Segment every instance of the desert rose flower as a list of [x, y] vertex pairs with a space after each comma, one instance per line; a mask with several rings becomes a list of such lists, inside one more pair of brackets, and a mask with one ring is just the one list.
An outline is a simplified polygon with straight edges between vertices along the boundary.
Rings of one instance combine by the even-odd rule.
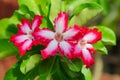
[[83, 37], [79, 37], [78, 42], [75, 46], [74, 51], [74, 57], [81, 58], [83, 62], [86, 66], [87, 68], [91, 66], [89, 65], [91, 65], [95, 62], [94, 61], [92, 54], [94, 52], [95, 54], [96, 51], [92, 45], [93, 44], [100, 40], [101, 40], [101, 36], [102, 36], [101, 32], [98, 32], [97, 28], [91, 29], [85, 28], [81, 28], [82, 33]]
[[45, 59], [51, 56], [53, 56], [59, 51], [61, 52], [59, 53], [63, 56], [67, 55], [70, 59], [72, 57], [73, 47], [73, 45], [68, 41], [75, 39], [76, 36], [79, 32], [79, 28], [76, 26], [70, 27], [72, 28], [67, 29], [68, 27], [68, 17], [66, 13], [64, 12], [62, 12], [58, 14], [58, 16], [54, 21], [54, 26], [55, 32], [52, 31], [48, 29], [42, 29], [35, 33], [36, 36], [40, 37], [40, 39], [44, 42], [41, 44], [46, 44], [47, 42], [47, 45], [45, 49], [43, 50], [41, 50], [42, 57]]
[[42, 20], [43, 16], [35, 15], [34, 17], [34, 21], [33, 19], [31, 23], [27, 20], [25, 18], [21, 20], [22, 24], [18, 24], [18, 27], [19, 29], [17, 34], [12, 36], [11, 37], [10, 41], [14, 43], [15, 46], [17, 46], [21, 56], [23, 56], [26, 52], [26, 50], [30, 50], [31, 49], [33, 45], [37, 45], [38, 44], [36, 39], [33, 34], [35, 34], [33, 33], [39, 30], [39, 27], [42, 22]]

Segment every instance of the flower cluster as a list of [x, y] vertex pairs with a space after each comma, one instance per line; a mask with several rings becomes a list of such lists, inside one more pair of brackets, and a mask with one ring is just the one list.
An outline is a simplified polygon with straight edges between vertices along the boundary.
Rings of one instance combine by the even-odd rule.
[[18, 25], [19, 30], [17, 34], [12, 36], [10, 41], [15, 43], [13, 44], [16, 46], [17, 46], [21, 56], [22, 56], [27, 52], [25, 51], [30, 50], [33, 45], [36, 45], [41, 44], [47, 47], [43, 50], [41, 50], [41, 54], [43, 58], [44, 59], [49, 58], [51, 56], [55, 56], [57, 52], [61, 52], [59, 53], [63, 56], [68, 56], [69, 59], [77, 58], [81, 58], [83, 62], [86, 66], [86, 67], [90, 67], [90, 65], [94, 63], [94, 62], [93, 58], [92, 53], [95, 53], [96, 51], [92, 45], [93, 44], [100, 40], [102, 35], [101, 36], [101, 32], [98, 31], [97, 28], [89, 29], [85, 27], [80, 27], [76, 25], [72, 26], [73, 27], [68, 27], [68, 17], [66, 13], [64, 12], [62, 12], [58, 14], [58, 16], [54, 21], [54, 31], [47, 28], [40, 29], [39, 27], [42, 22], [42, 20], [43, 16], [35, 15], [34, 19], [31, 24], [28, 20], [24, 19], [22, 20], [22, 24], [20, 25]]

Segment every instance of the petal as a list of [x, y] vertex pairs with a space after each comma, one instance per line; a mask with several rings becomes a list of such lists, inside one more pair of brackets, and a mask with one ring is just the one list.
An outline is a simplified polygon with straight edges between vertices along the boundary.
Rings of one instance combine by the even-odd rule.
[[75, 26], [70, 28], [69, 30], [64, 33], [63, 32], [63, 36], [65, 40], [72, 39], [73, 40], [79, 37], [79, 36], [76, 35], [80, 32], [80, 28], [79, 27], [75, 25]]
[[27, 19], [22, 19], [22, 25], [18, 24], [18, 26], [21, 32], [25, 33], [29, 33], [30, 30], [31, 32], [30, 25], [29, 21], [25, 20]]
[[90, 52], [88, 52], [90, 51], [86, 49], [82, 49], [82, 52], [81, 57], [83, 61], [83, 62], [86, 66], [88, 69], [93, 63], [94, 65], [94, 60]]
[[35, 14], [34, 19], [32, 22], [32, 28], [33, 32], [36, 28], [40, 28], [39, 27], [42, 22], [42, 20], [43, 16], [36, 15]]
[[73, 52], [73, 48], [71, 44], [65, 41], [61, 41], [63, 42], [60, 42], [59, 47], [60, 47], [60, 51], [62, 56], [67, 55], [69, 58], [70, 59], [73, 57], [72, 52]]
[[85, 47], [86, 45], [86, 49], [88, 49], [92, 54], [93, 52], [96, 53], [97, 52], [91, 44], [86, 44]]
[[20, 55], [23, 56], [26, 52], [26, 50], [30, 50], [32, 46], [32, 40], [28, 39], [30, 40], [26, 40], [19, 48]]
[[23, 42], [28, 39], [30, 39], [25, 35], [21, 34], [17, 34], [19, 35], [12, 36], [10, 40], [12, 43], [13, 41], [15, 45], [18, 46]]
[[62, 13], [59, 13], [57, 18], [54, 20], [54, 24], [56, 24], [54, 26], [57, 33], [61, 33], [65, 31], [68, 25], [68, 17], [66, 13], [64, 12], [60, 12]]
[[54, 56], [58, 50], [58, 42], [56, 40], [52, 40], [48, 45], [47, 48], [46, 48], [43, 50], [41, 50], [41, 54], [43, 58], [44, 59], [45, 59], [51, 56]]
[[54, 38], [54, 32], [48, 29], [41, 29], [43, 30], [39, 30], [39, 31], [34, 33], [34, 35], [42, 38], [46, 40], [50, 40]]
[[16, 36], [15, 39], [16, 41], [14, 42], [19, 42], [19, 43], [24, 41], [28, 39], [30, 39], [25, 35], [18, 35], [20, 36]]
[[81, 54], [82, 48], [80, 44], [76, 44], [78, 45], [75, 45], [74, 50], [74, 57], [80, 58]]
[[86, 41], [93, 44], [94, 43], [95, 43], [100, 40], [102, 36], [101, 32], [97, 32], [99, 31], [95, 28], [90, 30], [89, 29], [88, 34], [87, 32], [83, 38], [83, 40], [87, 40]]

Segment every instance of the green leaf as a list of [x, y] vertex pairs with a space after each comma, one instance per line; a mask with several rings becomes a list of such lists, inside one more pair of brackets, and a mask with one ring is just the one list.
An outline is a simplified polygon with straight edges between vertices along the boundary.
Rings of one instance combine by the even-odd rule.
[[39, 8], [41, 15], [48, 16], [49, 14], [49, 9], [51, 5], [51, 0], [35, 0], [36, 3]]
[[52, 23], [49, 18], [50, 14], [51, 6], [51, 1], [49, 0], [44, 0], [46, 1], [40, 0], [36, 0], [37, 3], [39, 7], [41, 15], [45, 17], [42, 19], [42, 24], [40, 26], [41, 28], [45, 28], [48, 27], [49, 29], [53, 29], [53, 27]]
[[[8, 19], [9, 18], [5, 18], [1, 20], [0, 21], [0, 39], [7, 39], [11, 36], [7, 34], [7, 28], [11, 26], [9, 25], [16, 25], [18, 22], [19, 24], [19, 22], [16, 16], [12, 16], [12, 17]], [[12, 26], [12, 28], [13, 28], [13, 27]]]
[[10, 40], [6, 39], [0, 39], [0, 58], [4, 58], [15, 54], [18, 53], [18, 52], [15, 46], [13, 46], [13, 44], [8, 41]]
[[63, 59], [62, 61], [66, 63], [67, 64], [69, 69], [75, 72], [79, 72], [80, 71], [82, 67], [82, 63], [80, 59], [72, 59], [74, 60]]
[[1, 35], [0, 39], [3, 38], [7, 38], [8, 37], [6, 33], [6, 29], [9, 23], [8, 24], [9, 20], [10, 19], [4, 19], [0, 20], [0, 37]]
[[77, 5], [78, 8], [73, 9], [76, 11], [72, 11], [75, 13], [72, 15], [76, 14], [78, 15], [73, 16], [70, 21], [69, 25], [71, 26], [75, 24], [82, 26], [86, 24], [95, 17], [99, 14], [100, 14], [103, 9], [99, 4], [95, 3], [86, 3], [82, 4], [81, 3], [78, 7]]
[[103, 26], [97, 26], [98, 29], [100, 29], [98, 30], [102, 32], [102, 41], [104, 44], [105, 45], [116, 45], [116, 38], [115, 34], [110, 28]]
[[23, 80], [24, 75], [21, 73], [19, 67], [20, 69], [20, 63], [19, 62], [16, 64], [9, 70], [8, 71], [5, 75], [4, 80]]
[[[59, 62], [57, 62], [57, 69], [54, 74], [52, 75], [53, 80], [70, 80], [68, 79], [68, 76], [66, 76], [66, 73], [67, 71], [65, 70], [66, 69], [66, 66], [64, 64], [62, 65], [62, 62], [59, 61]], [[69, 74], [71, 76], [71, 73]], [[72, 76], [74, 76], [73, 74]], [[68, 68], [68, 67], [67, 68]], [[65, 68], [65, 69], [64, 68]], [[69, 72], [68, 73], [69, 73]]]
[[89, 3], [93, 0], [66, 0], [67, 8], [67, 12], [71, 14], [71, 11], [73, 13], [75, 8], [76, 8], [80, 5], [85, 3]]
[[7, 34], [9, 38], [10, 36], [17, 33], [18, 31], [18, 29], [15, 24], [10, 24], [6, 29], [6, 36]]
[[27, 59], [22, 61], [21, 66], [20, 64], [20, 69], [23, 74], [25, 74], [31, 70], [40, 62], [41, 58], [40, 54], [35, 54], [31, 56]]
[[38, 80], [39, 76], [39, 65], [36, 65], [35, 67], [26, 74], [24, 75], [23, 79], [20, 80]]
[[80, 13], [83, 9], [88, 8], [92, 8], [90, 9], [95, 8], [102, 9], [102, 8], [99, 4], [95, 3], [84, 3], [86, 4], [82, 4], [78, 6], [74, 9], [73, 15], [76, 15]]
[[4, 80], [35, 80], [38, 76], [39, 66], [37, 66], [39, 65], [35, 66], [35, 68], [30, 71], [26, 74], [22, 74], [22, 71], [21, 73], [20, 68], [21, 62], [17, 62], [5, 75]]
[[100, 40], [99, 42], [98, 42], [95, 44], [93, 44], [94, 48], [99, 51], [99, 52], [104, 54], [108, 54], [108, 52], [106, 48]]
[[40, 64], [39, 69], [39, 75], [40, 75], [39, 79], [42, 80], [51, 80], [52, 73], [53, 74], [56, 70], [56, 65], [57, 61], [56, 58], [57, 60], [56, 56], [54, 57], [52, 57], [48, 59], [43, 60]]
[[21, 5], [18, 11], [17, 9], [14, 14], [15, 16], [16, 14], [16, 17], [20, 20], [23, 18], [25, 18], [29, 20], [32, 20], [34, 16], [34, 12], [30, 11], [28, 7], [25, 5]]
[[85, 77], [85, 80], [92, 80], [92, 75], [90, 69], [89, 69], [84, 66], [82, 68], [82, 72]]
[[18, 3], [19, 1], [19, 6], [24, 5], [26, 5], [30, 11], [34, 12], [36, 14], [40, 14], [46, 16], [47, 16], [49, 12], [49, 9], [51, 1], [49, 0], [44, 0], [46, 1], [40, 0], [31, 0], [33, 1], [25, 0], [19, 0]]
[[[61, 74], [57, 73], [62, 77], [66, 77], [68, 78], [64, 80], [77, 80], [82, 79], [80, 80], [85, 80], [84, 75], [80, 72], [82, 71], [77, 71], [77, 72], [73, 70], [70, 69], [65, 61], [64, 62], [62, 61], [58, 64], [62, 64], [58, 66], [60, 67], [59, 68], [61, 72]], [[73, 68], [75, 67], [70, 67]], [[82, 66], [81, 64], [80, 66]], [[60, 80], [62, 80], [61, 78]]]
[[[35, 8], [38, 8], [39, 13], [43, 16], [45, 17], [42, 19], [42, 24], [40, 26], [41, 28], [45, 28], [49, 26], [49, 27], [53, 27], [52, 24], [49, 19], [50, 9], [51, 5], [50, 2], [52, 1], [48, 0], [44, 0], [46, 1], [40, 0], [34, 0], [29, 4], [33, 3], [35, 3], [33, 4], [37, 7]], [[31, 8], [29, 8], [28, 4], [30, 3], [26, 3], [30, 1], [26, 0], [22, 2], [21, 1], [23, 0], [19, 0], [20, 2], [20, 8], [17, 12], [16, 10], [16, 14], [20, 16], [21, 18], [20, 19], [24, 17], [28, 19], [32, 20], [34, 16], [35, 13], [36, 15], [35, 9], [31, 10]]]
[[28, 1], [30, 0], [18, 0], [19, 6], [24, 5], [26, 5], [30, 11], [34, 12], [36, 14], [40, 14], [39, 8], [36, 1], [34, 0]]

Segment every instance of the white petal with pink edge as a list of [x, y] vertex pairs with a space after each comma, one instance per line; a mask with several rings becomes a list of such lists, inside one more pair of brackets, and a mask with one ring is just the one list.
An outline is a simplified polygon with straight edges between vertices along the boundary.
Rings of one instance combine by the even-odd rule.
[[32, 22], [32, 31], [34, 31], [38, 26], [39, 28], [39, 26], [42, 22], [42, 20], [43, 16], [35, 15], [34, 20]]
[[19, 25], [20, 30], [24, 33], [29, 33], [31, 31], [30, 27], [27, 23], [23, 23], [25, 24]]
[[42, 49], [41, 52], [43, 59], [45, 59], [49, 57], [50, 56], [54, 56], [58, 50], [58, 42], [56, 40], [53, 40], [48, 44], [47, 49], [46, 47], [43, 51]]
[[86, 44], [85, 47], [90, 49], [94, 49], [94, 47], [90, 44]]
[[80, 57], [82, 49], [81, 45], [79, 44], [77, 44], [74, 48], [74, 53], [75, 57]]
[[14, 40], [15, 38], [15, 42], [19, 43], [23, 42], [28, 39], [30, 39], [26, 36], [28, 35], [17, 35], [19, 36], [15, 36]]
[[32, 25], [32, 30], [34, 31], [38, 24], [38, 21], [40, 20], [34, 20], [33, 24]]
[[92, 65], [94, 62], [92, 55], [89, 51], [90, 50], [84, 49], [82, 49], [82, 59], [87, 68], [91, 66], [89, 65]]
[[59, 43], [60, 50], [62, 55], [69, 55], [67, 56], [71, 55], [71, 54], [73, 50], [73, 48], [71, 44], [65, 41], [63, 41]]
[[32, 40], [28, 39], [30, 40], [26, 40], [19, 48], [20, 54], [22, 56], [25, 54], [26, 50], [30, 50], [32, 45]]
[[97, 39], [98, 36], [96, 36], [98, 35], [93, 32], [90, 32], [86, 34], [83, 38], [83, 40], [86, 40], [87, 42], [91, 42]]
[[93, 46], [91, 44], [87, 44], [85, 45], [86, 49], [89, 49], [93, 54], [93, 52], [96, 53], [98, 51], [96, 50], [95, 50]]
[[45, 39], [46, 39], [50, 40], [54, 38], [55, 33], [53, 31], [46, 29], [41, 29], [43, 30], [39, 30], [39, 31], [34, 33], [36, 36], [41, 37]]
[[63, 34], [64, 39], [67, 39], [65, 40], [73, 38], [78, 34], [79, 30], [77, 27], [72, 27], [64, 33]]
[[68, 22], [68, 18], [66, 13], [64, 12], [60, 12], [62, 13], [59, 13], [57, 18], [56, 18], [54, 22], [55, 26], [55, 30], [57, 33], [61, 33], [65, 31], [67, 28]]

